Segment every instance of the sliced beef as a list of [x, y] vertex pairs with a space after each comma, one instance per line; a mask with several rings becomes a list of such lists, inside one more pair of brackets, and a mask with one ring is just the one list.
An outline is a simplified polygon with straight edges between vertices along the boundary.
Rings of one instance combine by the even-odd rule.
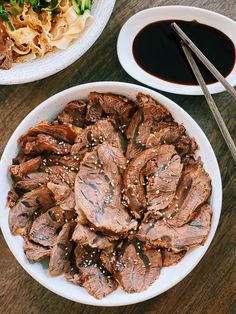
[[196, 158], [195, 157], [191, 155], [192, 156], [186, 156], [182, 159], [184, 167], [185, 166], [195, 166], [199, 165], [203, 166], [203, 163], [200, 156]]
[[76, 259], [76, 263], [79, 270], [82, 286], [93, 296], [97, 299], [101, 299], [105, 297], [114, 291], [117, 287], [117, 282], [113, 278], [109, 272], [102, 266], [99, 259], [99, 255], [97, 251], [90, 251], [85, 247], [80, 247], [78, 244], [75, 251]]
[[38, 170], [42, 163], [42, 157], [38, 156], [39, 157], [34, 158], [19, 164], [20, 165], [14, 165], [10, 166], [9, 170], [14, 180], [17, 181], [22, 180], [25, 176], [27, 174], [36, 170]]
[[70, 221], [74, 218], [75, 218], [74, 211], [70, 210], [64, 211], [61, 207], [57, 206], [57, 207], [50, 208], [49, 210], [35, 219], [30, 230], [29, 235], [30, 240], [35, 241], [33, 242], [38, 243], [41, 245], [49, 247], [52, 247], [59, 232], [61, 227], [63, 226], [65, 222]]
[[4, 69], [7, 70], [11, 68], [13, 62], [12, 49], [14, 45], [13, 41], [10, 38], [7, 33], [6, 28], [6, 24], [0, 19], [0, 69]]
[[71, 150], [71, 145], [67, 143], [58, 141], [53, 137], [49, 135], [43, 134], [39, 134], [36, 136], [31, 138], [29, 142], [28, 140], [23, 148], [23, 152], [27, 155], [28, 154], [45, 152], [52, 152], [56, 154], [61, 155], [69, 154]]
[[129, 293], [140, 292], [146, 290], [159, 276], [162, 265], [162, 256], [160, 252], [156, 249], [152, 249], [144, 250], [141, 243], [132, 241], [131, 243], [125, 243], [121, 250], [120, 254], [118, 256], [114, 266], [115, 276], [121, 286], [125, 291]]
[[77, 285], [81, 286], [82, 285], [81, 280], [81, 278], [79, 272], [78, 273], [77, 268], [75, 271], [72, 267], [69, 271], [64, 274], [65, 279], [70, 282]]
[[184, 250], [188, 250], [193, 247], [199, 245], [203, 245], [207, 238], [208, 234], [210, 230], [211, 220], [212, 211], [209, 205], [203, 205], [198, 211], [198, 212], [193, 220], [179, 228], [171, 226], [163, 219], [159, 220], [151, 219], [147, 222], [148, 221], [143, 221], [139, 230], [136, 236], [142, 241], [144, 241], [154, 247], [162, 247], [173, 250], [175, 252]]
[[70, 254], [72, 250], [72, 244], [70, 240], [72, 232], [74, 227], [74, 223], [72, 222], [68, 222], [63, 225], [62, 229], [56, 238], [53, 245], [51, 252], [49, 266], [49, 271], [50, 275], [55, 276], [65, 273], [68, 273], [71, 267], [70, 262]]
[[112, 278], [109, 274], [106, 274], [106, 270], [105, 269], [101, 269], [95, 266], [96, 265], [90, 265], [92, 266], [84, 267], [80, 266], [80, 273], [83, 287], [88, 291], [88, 293], [95, 297], [97, 299], [101, 299], [105, 297], [117, 289], [117, 284], [116, 280]]
[[155, 132], [150, 134], [146, 143], [146, 147], [156, 146], [164, 144], [173, 144], [177, 143], [180, 138], [184, 135], [185, 135], [185, 131], [186, 131], [183, 125], [180, 125], [174, 122], [159, 122], [157, 126]]
[[[79, 285], [81, 286], [82, 284], [80, 275], [78, 267], [76, 265], [76, 258], [75, 254], [76, 250], [75, 250], [77, 245], [70, 239], [70, 243], [71, 243], [73, 247], [69, 255], [70, 268], [65, 270], [64, 275], [65, 279], [74, 284]], [[71, 228], [72, 234], [76, 223], [74, 223], [72, 229]], [[71, 237], [71, 233], [70, 231], [70, 235]], [[82, 248], [81, 249], [82, 251]]]
[[178, 182], [181, 175], [182, 167], [179, 155], [178, 156], [173, 145], [163, 145], [157, 146], [145, 150], [129, 163], [124, 174], [124, 184], [126, 196], [128, 197], [128, 205], [132, 213], [136, 218], [140, 218], [146, 208], [150, 212], [156, 213], [158, 210], [163, 209], [171, 202], [175, 194]]
[[19, 198], [19, 196], [15, 188], [10, 188], [12, 189], [8, 192], [7, 201], [7, 206], [10, 208], [14, 207], [16, 204]]
[[172, 200], [175, 195], [177, 185], [181, 176], [181, 172], [183, 167], [181, 163], [180, 157], [176, 153], [174, 147], [169, 145], [163, 145], [159, 146], [159, 150], [157, 155], [153, 159], [148, 161], [144, 173], [147, 183], [146, 188], [147, 210], [155, 214], [160, 210], [165, 208]]
[[74, 193], [70, 187], [65, 183], [61, 184], [56, 184], [52, 182], [48, 182], [47, 186], [52, 192], [56, 201], [56, 205], [60, 205], [61, 208], [65, 210], [75, 209], [75, 197]]
[[40, 261], [50, 256], [50, 253], [51, 249], [47, 247], [42, 246], [32, 241], [30, 241], [28, 237], [25, 237], [24, 240], [24, 252], [26, 256], [29, 261], [34, 262]]
[[186, 166], [183, 171], [182, 176], [177, 189], [176, 194], [174, 198], [168, 207], [164, 210], [163, 215], [167, 220], [169, 225], [179, 227], [190, 221], [193, 217], [198, 207], [205, 203], [208, 199], [211, 193], [211, 180], [208, 174], [201, 165], [196, 165], [192, 166]]
[[10, 210], [9, 215], [9, 226], [12, 234], [22, 234], [26, 233], [35, 217], [36, 218], [38, 214], [44, 213], [47, 209], [51, 208], [55, 203], [55, 201], [51, 192], [48, 188], [44, 187], [40, 187], [25, 194], [19, 199], [14, 207]]
[[117, 233], [124, 233], [131, 229], [136, 227], [136, 222], [132, 220], [128, 212], [121, 201], [122, 178], [123, 170], [126, 165], [126, 161], [122, 153], [119, 149], [115, 148], [110, 145], [104, 143], [94, 148], [92, 152], [87, 153], [81, 164], [80, 168], [75, 181], [75, 187], [76, 207], [82, 211], [87, 218], [89, 222], [99, 229]]
[[186, 131], [183, 125], [180, 125], [174, 122], [160, 122], [156, 131], [153, 133], [149, 135], [146, 145], [146, 147], [151, 147], [164, 144], [170, 144], [174, 145], [177, 151], [180, 156], [190, 155], [194, 153], [197, 149], [198, 147], [194, 138], [191, 138], [186, 135], [185, 132]]
[[84, 128], [86, 123], [86, 110], [87, 106], [85, 102], [82, 100], [74, 100], [66, 105], [64, 109], [57, 117], [58, 122], [62, 124], [71, 124], [77, 127], [79, 127]]
[[102, 108], [96, 99], [95, 101], [90, 100], [90, 101], [87, 107], [86, 120], [89, 123], [94, 123], [101, 119], [103, 114], [103, 112]]
[[77, 171], [79, 170], [80, 162], [77, 158], [76, 156], [68, 155], [61, 156], [61, 155], [50, 154], [45, 161], [46, 165], [50, 166], [55, 165], [63, 165], [69, 169], [73, 171]]
[[198, 146], [194, 138], [190, 138], [189, 136], [183, 135], [179, 140], [176, 146], [176, 149], [180, 156], [182, 156], [191, 155], [195, 153], [195, 152], [198, 148]]
[[47, 121], [42, 121], [37, 125], [31, 128], [24, 134], [19, 138], [18, 142], [22, 145], [24, 145], [27, 141], [29, 137], [35, 137], [40, 134], [44, 134], [54, 138], [58, 140], [58, 141], [67, 142], [73, 144], [75, 139], [77, 135], [77, 132], [71, 127], [67, 125], [58, 125], [60, 124], [55, 125], [51, 124]]
[[162, 251], [163, 267], [168, 267], [176, 264], [180, 262], [185, 255], [186, 253], [186, 251], [174, 252], [170, 250], [164, 250]]
[[16, 190], [19, 190], [24, 192], [28, 192], [33, 190], [37, 188], [42, 185], [46, 185], [48, 181], [48, 174], [45, 172], [33, 172], [28, 174], [27, 174], [25, 178], [22, 180], [18, 181], [15, 185]]
[[136, 109], [135, 104], [126, 98], [126, 97], [109, 93], [105, 93], [91, 92], [88, 97], [88, 98], [91, 102], [99, 104], [105, 113], [112, 116], [116, 121], [118, 124], [123, 125], [128, 123], [133, 114]]
[[125, 134], [128, 140], [128, 145], [127, 149], [126, 154], [127, 159], [132, 159], [138, 155], [142, 151], [146, 148], [146, 144], [150, 134], [154, 133], [158, 128], [159, 123], [162, 121], [168, 122], [173, 120], [173, 119], [169, 111], [161, 105], [155, 102], [150, 96], [139, 93], [137, 96], [137, 101], [139, 105], [139, 109], [134, 115]]
[[125, 141], [122, 135], [117, 131], [115, 129], [111, 121], [109, 120], [99, 120], [93, 125], [89, 126], [85, 129], [83, 131], [79, 137], [77, 138], [76, 143], [72, 147], [71, 154], [75, 156], [77, 160], [82, 160], [86, 152], [90, 151], [96, 146], [104, 142], [110, 144], [115, 147], [120, 149], [125, 150]]
[[17, 155], [12, 160], [12, 164], [14, 165], [18, 165], [32, 158], [30, 155], [25, 155], [22, 149], [20, 149]]
[[65, 166], [55, 165], [53, 166], [46, 166], [44, 169], [44, 171], [48, 174], [47, 178], [48, 177], [47, 181], [50, 182], [54, 182], [52, 183], [60, 184], [61, 182], [65, 183], [64, 182], [71, 187], [75, 186], [74, 185], [75, 180], [76, 176], [76, 173], [67, 167]]
[[97, 232], [92, 228], [87, 225], [83, 225], [79, 223], [78, 223], [76, 227], [72, 236], [73, 241], [81, 245], [87, 245], [93, 248], [104, 249], [108, 248], [112, 246], [112, 239], [109, 238], [109, 236], [106, 236], [99, 232]]
[[114, 263], [116, 259], [116, 252], [113, 245], [108, 248], [104, 249], [103, 248], [100, 254], [100, 258], [103, 265], [108, 271], [108, 272], [113, 273], [114, 269], [113, 268]]
[[26, 191], [31, 191], [31, 190], [36, 188], [41, 185], [47, 185], [48, 181], [57, 184], [63, 184], [65, 183], [71, 187], [73, 187], [75, 181], [76, 173], [67, 167], [58, 165], [53, 165], [55, 166], [48, 166], [44, 167], [44, 171], [38, 172], [33, 172], [27, 175], [26, 176], [23, 180], [19, 181], [15, 184], [15, 188], [19, 190]]

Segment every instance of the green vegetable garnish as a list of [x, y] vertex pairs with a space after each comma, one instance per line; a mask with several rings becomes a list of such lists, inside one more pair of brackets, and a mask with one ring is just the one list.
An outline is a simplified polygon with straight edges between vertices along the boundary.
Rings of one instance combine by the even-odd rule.
[[86, 0], [82, 0], [81, 5], [81, 11], [83, 12], [85, 10], [86, 4]]
[[18, 3], [20, 7], [23, 7], [24, 4], [24, 0], [19, 0]]
[[10, 20], [8, 16], [8, 13], [3, 9], [3, 5], [1, 3], [0, 8], [0, 16], [9, 26], [11, 30], [14, 30], [14, 27]]
[[29, 0], [29, 2], [31, 5], [32, 6], [36, 6], [38, 4], [38, 0]]
[[12, 9], [11, 7], [11, 11], [14, 16], [16, 16], [20, 14], [19, 10], [13, 7]]
[[51, 6], [45, 9], [46, 10], [52, 12], [56, 10], [56, 9], [59, 5], [60, 4], [58, 0], [51, 0], [50, 2]]
[[92, 5], [93, 1], [94, 0], [71, 0], [74, 10], [75, 11], [77, 15], [83, 15], [86, 9], [87, 10], [91, 10]]
[[90, 10], [91, 10], [92, 5], [92, 1], [91, 0], [87, 0], [86, 5], [87, 9]]

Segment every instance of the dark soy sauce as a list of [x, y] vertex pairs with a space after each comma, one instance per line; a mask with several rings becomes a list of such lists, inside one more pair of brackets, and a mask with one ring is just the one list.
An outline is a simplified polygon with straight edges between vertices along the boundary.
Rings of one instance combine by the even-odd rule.
[[[171, 23], [176, 22], [221, 73], [226, 78], [233, 69], [235, 61], [235, 48], [233, 42], [222, 32], [210, 26], [193, 21], [171, 20], [164, 20], [149, 24], [140, 31], [135, 38], [133, 44], [133, 54], [136, 62], [143, 70], [161, 79], [171, 82], [187, 85], [198, 85], [194, 75], [183, 52], [180, 44], [180, 40], [171, 28]], [[201, 62], [195, 58], [203, 76], [207, 84], [211, 84], [217, 81]]]

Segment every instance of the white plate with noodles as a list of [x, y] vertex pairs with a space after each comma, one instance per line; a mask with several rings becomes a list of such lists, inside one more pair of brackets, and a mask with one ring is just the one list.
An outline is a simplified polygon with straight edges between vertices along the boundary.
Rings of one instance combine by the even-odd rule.
[[[78, 59], [90, 48], [100, 35], [105, 27], [109, 19], [115, 4], [115, 0], [40, 0], [14, 0], [6, 1], [4, 0], [0, 5], [0, 50], [0, 82], [1, 85], [20, 84], [35, 81], [52, 75], [62, 70], [70, 65]], [[2, 43], [4, 43], [5, 51], [4, 51]], [[13, 54], [9, 56], [9, 50]]]

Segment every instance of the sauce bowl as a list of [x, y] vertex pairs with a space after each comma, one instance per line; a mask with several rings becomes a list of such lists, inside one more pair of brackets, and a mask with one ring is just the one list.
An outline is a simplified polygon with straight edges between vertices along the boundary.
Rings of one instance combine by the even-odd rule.
[[[137, 34], [147, 25], [151, 23], [163, 20], [179, 20], [190, 21], [195, 20], [203, 24], [216, 28], [230, 38], [236, 48], [236, 22], [229, 18], [214, 12], [194, 7], [182, 6], [164, 6], [162, 7], [157, 7], [145, 10], [138, 13], [131, 17], [123, 26], [119, 34], [117, 45], [117, 52], [120, 63], [126, 72], [135, 79], [151, 87], [164, 91], [177, 94], [192, 95], [203, 95], [202, 91], [199, 86], [178, 84], [179, 83], [174, 83], [164, 80], [152, 75], [145, 71], [136, 63], [132, 49], [134, 40]], [[218, 93], [223, 91], [226, 89], [218, 82], [207, 85], [211, 94]], [[227, 77], [229, 83], [234, 86], [236, 85], [236, 64], [234, 64], [233, 69]], [[150, 50], [152, 45], [150, 41]]]

